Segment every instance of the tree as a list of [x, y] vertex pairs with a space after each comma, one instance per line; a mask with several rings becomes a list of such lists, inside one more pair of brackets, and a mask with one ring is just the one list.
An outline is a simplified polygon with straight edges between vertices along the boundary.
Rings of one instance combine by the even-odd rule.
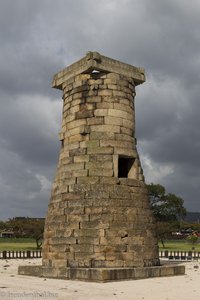
[[156, 222], [156, 231], [158, 240], [160, 240], [162, 244], [163, 248], [165, 247], [164, 240], [168, 239], [172, 232], [177, 230], [177, 228], [178, 226], [176, 222], [158, 222], [160, 221]]
[[168, 193], [167, 195], [165, 189], [162, 185], [156, 184], [157, 185], [151, 184], [147, 186], [149, 192], [151, 204], [156, 221], [168, 222], [173, 221], [177, 221], [184, 218], [186, 215], [186, 210], [183, 205], [184, 201], [182, 198], [178, 197], [174, 194]]
[[0, 230], [4, 230], [8, 229], [8, 226], [6, 222], [2, 221], [0, 221]]
[[187, 237], [187, 241], [193, 245], [198, 243], [199, 239], [198, 235], [194, 234], [192, 234]]
[[167, 194], [164, 187], [161, 185], [153, 183], [147, 186], [150, 198], [151, 205], [156, 222], [156, 229], [158, 238], [162, 243], [164, 248], [164, 239], [173, 231], [180, 226], [180, 220], [184, 218], [186, 214], [186, 210], [183, 205], [184, 201], [182, 198], [178, 197], [174, 194], [169, 193]]
[[17, 217], [12, 219], [11, 220], [10, 218], [8, 222], [10, 227], [12, 227], [16, 237], [27, 237], [35, 239], [37, 248], [38, 249], [41, 247], [42, 243], [44, 227], [44, 219], [36, 218]]
[[[10, 226], [7, 221], [0, 221], [0, 232], [3, 233], [4, 231], [4, 236], [9, 236], [9, 233], [12, 232], [12, 228]], [[12, 233], [11, 234], [12, 236]]]

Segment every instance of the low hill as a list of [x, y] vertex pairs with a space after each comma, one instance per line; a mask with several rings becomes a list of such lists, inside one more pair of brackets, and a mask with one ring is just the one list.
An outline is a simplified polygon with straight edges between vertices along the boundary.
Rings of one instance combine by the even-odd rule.
[[187, 212], [187, 214], [184, 220], [185, 221], [191, 223], [200, 223], [200, 212]]

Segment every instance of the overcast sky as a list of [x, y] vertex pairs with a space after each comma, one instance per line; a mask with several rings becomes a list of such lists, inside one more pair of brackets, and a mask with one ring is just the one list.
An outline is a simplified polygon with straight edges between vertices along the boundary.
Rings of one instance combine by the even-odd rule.
[[52, 78], [55, 73], [84, 56], [87, 51], [97, 51], [102, 54], [145, 69], [147, 82], [137, 88], [136, 107], [136, 133], [138, 141], [138, 147], [147, 183], [159, 183], [164, 185], [167, 191], [183, 198], [186, 208], [190, 211], [200, 211], [199, 191], [200, 187], [200, 75], [200, 0], [194, 0], [89, 0], [0, 0], [0, 170], [0, 220], [16, 216], [43, 217], [46, 213], [50, 195], [51, 184], [54, 177], [60, 146], [58, 135], [61, 125], [62, 101], [60, 91], [51, 89]]

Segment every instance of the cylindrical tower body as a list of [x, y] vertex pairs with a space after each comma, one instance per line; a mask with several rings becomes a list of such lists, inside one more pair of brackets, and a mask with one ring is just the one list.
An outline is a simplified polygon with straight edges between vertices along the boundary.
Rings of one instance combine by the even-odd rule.
[[[43, 265], [44, 275], [52, 277], [67, 277], [66, 268], [129, 268], [159, 265], [157, 241], [155, 235], [155, 226], [138, 154], [136, 149], [134, 100], [135, 92], [135, 85], [144, 82], [144, 76], [139, 69], [107, 58], [96, 53], [89, 53], [85, 58], [57, 74], [54, 79], [54, 87], [63, 90], [63, 112], [62, 129], [60, 134], [61, 146], [59, 160], [53, 187], [46, 221], [43, 250]], [[134, 71], [136, 75], [134, 77], [130, 71]], [[139, 74], [143, 77], [138, 79]]]

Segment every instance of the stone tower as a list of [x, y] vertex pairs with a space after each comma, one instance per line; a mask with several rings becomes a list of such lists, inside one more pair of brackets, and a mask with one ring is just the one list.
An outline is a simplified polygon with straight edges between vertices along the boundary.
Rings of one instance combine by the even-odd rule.
[[[53, 81], [53, 87], [63, 91], [63, 113], [62, 128], [60, 134], [61, 147], [58, 165], [54, 182], [46, 221], [43, 251], [43, 265], [44, 275], [52, 277], [80, 278], [85, 276], [94, 277], [91, 272], [96, 271], [100, 268], [124, 269], [159, 265], [158, 249], [153, 220], [143, 174], [136, 146], [135, 131], [135, 114], [134, 107], [135, 87], [145, 81], [144, 70], [103, 56], [96, 52], [88, 52], [85, 57], [56, 74]], [[89, 268], [91, 275], [83, 275], [84, 271]]]
[[45, 227], [42, 260], [42, 265], [26, 266], [20, 266], [18, 270], [19, 274], [58, 278], [87, 280], [102, 282], [112, 280], [133, 279], [184, 274], [186, 267], [178, 265], [159, 266], [159, 261], [157, 241], [155, 235], [155, 228], [139, 157], [136, 149], [134, 103], [135, 87], [145, 81], [144, 70], [103, 56], [96, 52], [89, 52], [85, 57], [55, 75], [53, 82], [53, 87], [63, 90], [63, 112], [62, 129], [60, 134], [61, 146], [59, 160], [51, 196]]

